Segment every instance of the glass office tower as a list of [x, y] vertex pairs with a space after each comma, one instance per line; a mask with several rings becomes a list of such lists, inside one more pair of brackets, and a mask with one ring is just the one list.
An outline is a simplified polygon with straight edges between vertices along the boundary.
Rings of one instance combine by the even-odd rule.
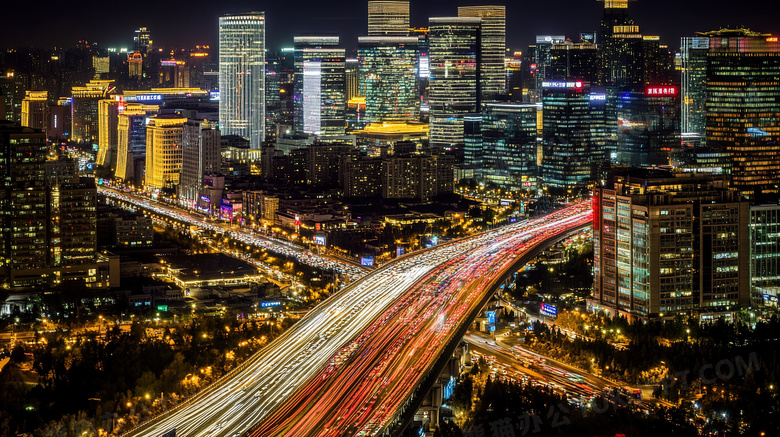
[[417, 86], [416, 68], [417, 60], [417, 37], [358, 37], [360, 69], [362, 84], [360, 94], [366, 97], [366, 116], [370, 123], [392, 121], [415, 121], [419, 120], [420, 102]]
[[682, 133], [705, 135], [705, 95], [707, 60], [707, 54], [710, 40], [706, 37], [682, 37], [681, 42], [680, 58], [681, 62], [681, 125]]
[[482, 156], [483, 168], [482, 173], [485, 180], [513, 190], [535, 188], [537, 183], [537, 119], [537, 109], [535, 104], [511, 103], [486, 103], [484, 107], [481, 126], [482, 136]]
[[506, 93], [506, 72], [505, 68], [506, 44], [506, 6], [487, 5], [485, 6], [464, 6], [458, 8], [458, 16], [463, 17], [477, 17], [482, 19], [481, 26], [481, 90], [483, 98], [488, 99]]
[[219, 18], [219, 85], [220, 93], [219, 108], [220, 130], [225, 135], [238, 135], [249, 140], [251, 149], [259, 149], [265, 138], [265, 21], [264, 12], [249, 12], [247, 13], [226, 15]]
[[346, 125], [345, 115], [346, 103], [346, 64], [345, 49], [337, 47], [339, 43], [339, 36], [294, 36], [295, 51], [294, 62], [294, 125], [296, 132], [326, 136], [344, 134]]
[[448, 148], [463, 142], [463, 118], [465, 114], [479, 112], [481, 71], [480, 70], [480, 18], [466, 17], [434, 17], [429, 19], [430, 88], [429, 94], [430, 116], [430, 146]]
[[368, 35], [373, 36], [408, 36], [410, 28], [410, 5], [409, 1], [368, 1]]

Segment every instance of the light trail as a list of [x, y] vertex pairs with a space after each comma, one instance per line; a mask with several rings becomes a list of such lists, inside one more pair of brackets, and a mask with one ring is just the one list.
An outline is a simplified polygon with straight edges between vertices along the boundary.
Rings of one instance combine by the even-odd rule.
[[453, 336], [465, 316], [476, 310], [491, 281], [511, 265], [517, 257], [536, 244], [590, 220], [589, 205], [580, 204], [544, 217], [508, 226], [399, 258], [346, 287], [312, 310], [296, 324], [225, 377], [182, 405], [126, 434], [130, 436], [158, 436], [175, 427], [177, 436], [234, 436], [259, 425], [255, 435], [337, 435], [357, 433], [370, 435], [384, 428]]

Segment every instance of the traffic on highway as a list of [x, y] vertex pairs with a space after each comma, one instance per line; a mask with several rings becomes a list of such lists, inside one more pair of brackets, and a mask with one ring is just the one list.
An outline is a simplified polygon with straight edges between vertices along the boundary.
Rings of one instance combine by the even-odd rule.
[[316, 307], [278, 338], [211, 386], [174, 409], [135, 428], [127, 436], [158, 436], [174, 428], [178, 436], [232, 436], [254, 429], [254, 435], [342, 435], [348, 433], [371, 435], [385, 429], [449, 342], [453, 340], [468, 316], [479, 310], [492, 282], [520, 256], [543, 242], [591, 220], [589, 203], [581, 203], [539, 218], [512, 225], [401, 257], [353, 282]]

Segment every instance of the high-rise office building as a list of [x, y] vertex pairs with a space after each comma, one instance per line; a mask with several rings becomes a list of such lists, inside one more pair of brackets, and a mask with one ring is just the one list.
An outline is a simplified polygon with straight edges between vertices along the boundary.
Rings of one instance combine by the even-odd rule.
[[475, 114], [469, 114], [463, 117], [464, 127], [463, 166], [473, 172], [474, 177], [478, 179], [482, 177], [482, 173], [484, 166], [482, 126], [483, 116], [479, 113]]
[[357, 97], [361, 97], [361, 82], [360, 59], [354, 58], [347, 58], [345, 65], [346, 95], [347, 102]]
[[139, 29], [135, 30], [133, 40], [135, 52], [136, 51], [140, 52], [145, 55], [153, 43], [151, 36], [151, 32], [145, 27], [140, 27]]
[[410, 27], [410, 5], [409, 1], [374, 1], [368, 1], [368, 35], [373, 36], [408, 36]]
[[117, 136], [118, 119], [120, 103], [117, 99], [105, 99], [98, 102], [99, 131], [98, 142], [99, 147], [96, 162], [99, 166], [112, 168], [116, 166], [116, 158], [118, 141]]
[[542, 174], [547, 187], [566, 190], [581, 189], [594, 177], [605, 157], [605, 151], [608, 136], [606, 122], [606, 93], [597, 89], [592, 89], [587, 82], [576, 79], [570, 80], [543, 82], [543, 145]]
[[3, 176], [0, 195], [0, 205], [2, 225], [0, 229], [0, 247], [2, 251], [0, 262], [6, 276], [10, 276], [13, 270], [31, 269], [45, 266], [47, 258], [47, 195], [44, 165], [48, 151], [46, 137], [43, 132], [0, 120], [0, 170]]
[[294, 118], [296, 132], [321, 136], [343, 135], [346, 127], [345, 114], [346, 107], [345, 72], [346, 66], [345, 49], [339, 47], [339, 36], [294, 36], [295, 51]]
[[158, 115], [149, 119], [147, 127], [146, 144], [145, 185], [147, 189], [157, 189], [171, 187], [178, 184], [182, 165], [182, 138], [183, 126], [187, 119], [177, 115]]
[[485, 6], [462, 6], [458, 8], [458, 17], [476, 17], [481, 18], [480, 36], [481, 44], [480, 64], [481, 68], [481, 92], [484, 99], [488, 100], [506, 92], [506, 73], [504, 60], [506, 53], [506, 7], [502, 5], [487, 5]]
[[84, 86], [73, 87], [72, 92], [72, 126], [70, 139], [74, 141], [80, 142], [97, 143], [99, 134], [99, 113], [98, 102], [108, 98], [115, 93], [116, 88], [113, 84], [114, 80], [92, 80]]
[[221, 148], [220, 133], [216, 125], [206, 120], [189, 120], [183, 125], [182, 142], [182, 158], [181, 175], [179, 183], [179, 203], [189, 207], [196, 207], [198, 200], [198, 196], [203, 186], [203, 175], [210, 173], [219, 173], [221, 164], [221, 157], [220, 152]]
[[568, 40], [560, 43], [553, 43], [549, 50], [544, 76], [549, 80], [561, 80], [569, 78], [577, 78], [594, 84], [598, 82], [600, 61], [597, 45], [587, 42], [574, 43]]
[[712, 150], [728, 152], [730, 159], [732, 186], [748, 195], [763, 192], [778, 192], [780, 184], [780, 82], [780, 44], [777, 37], [744, 29], [725, 29], [699, 35], [710, 38], [707, 56], [706, 109], [706, 146]]
[[706, 111], [705, 107], [707, 72], [707, 54], [709, 47], [709, 38], [701, 37], [682, 37], [681, 42], [680, 57], [681, 63], [680, 67], [681, 79], [681, 132], [687, 134], [697, 134], [704, 138], [705, 132]]
[[482, 175], [485, 181], [491, 182], [503, 187], [515, 190], [536, 188], [538, 168], [536, 164], [537, 158], [537, 109], [535, 104], [511, 103], [486, 103], [483, 110], [481, 123], [482, 147]]
[[143, 77], [143, 56], [140, 51], [136, 51], [131, 54], [128, 54], [128, 73], [130, 79], [139, 79]]
[[219, 17], [219, 88], [220, 92], [219, 109], [220, 131], [226, 135], [239, 135], [249, 140], [251, 149], [259, 150], [265, 138], [265, 19], [264, 12], [250, 12], [241, 14], [232, 14]]
[[724, 313], [749, 304], [749, 204], [735, 191], [729, 189], [725, 180], [702, 175], [653, 171], [640, 174], [635, 169], [632, 176], [618, 176], [612, 186], [594, 189], [594, 284], [591, 305], [612, 313], [642, 319], [689, 314], [697, 312]]
[[417, 37], [381, 37], [371, 36], [358, 38], [360, 69], [362, 80], [362, 94], [366, 100], [365, 113], [369, 123], [392, 121], [419, 121], [420, 101], [417, 86]]
[[434, 17], [429, 19], [430, 88], [429, 94], [430, 116], [430, 143], [431, 147], [450, 148], [463, 142], [463, 118], [466, 114], [479, 112], [481, 97], [480, 87], [481, 79], [481, 69], [479, 63], [481, 51], [480, 38], [480, 18], [470, 17]]
[[21, 115], [21, 125], [27, 127], [41, 130], [47, 132], [49, 125], [49, 114], [48, 91], [27, 91], [25, 97], [22, 101]]
[[777, 307], [780, 288], [780, 204], [770, 204], [750, 205], [750, 250], [751, 268], [750, 272], [751, 284], [751, 306], [766, 305]]
[[59, 199], [58, 211], [59, 247], [58, 254], [61, 258], [60, 265], [67, 266], [83, 265], [94, 262], [97, 246], [96, 218], [97, 198], [97, 191], [94, 178], [76, 178], [76, 180], [61, 184], [58, 188], [52, 187], [52, 191], [59, 189], [58, 195], [51, 196]]
[[620, 97], [617, 101], [618, 131], [617, 161], [631, 166], [644, 167], [663, 165], [669, 165], [671, 152], [680, 147], [680, 103], [679, 88], [675, 86], [665, 86], [649, 86], [620, 92]]
[[562, 44], [566, 39], [564, 35], [537, 35], [535, 39], [536, 44], [528, 48], [533, 50], [533, 60], [529, 67], [534, 74], [536, 81], [533, 85], [528, 87], [536, 90], [539, 96], [542, 91], [542, 82], [548, 78], [548, 69], [551, 64], [551, 51], [554, 44]]
[[146, 122], [149, 117], [156, 115], [159, 110], [159, 106], [134, 103], [125, 106], [123, 111], [118, 115], [117, 130], [117, 153], [115, 177], [123, 180], [126, 184], [139, 186], [143, 184], [146, 149]]

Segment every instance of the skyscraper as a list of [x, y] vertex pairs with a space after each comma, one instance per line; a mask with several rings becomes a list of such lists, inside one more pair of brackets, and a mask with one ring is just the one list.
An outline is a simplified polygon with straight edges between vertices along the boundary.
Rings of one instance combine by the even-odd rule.
[[709, 47], [707, 57], [706, 114], [706, 146], [714, 151], [723, 150], [730, 156], [732, 186], [749, 195], [762, 192], [778, 192], [780, 184], [780, 80], [780, 44], [777, 37], [744, 29], [724, 29], [699, 35], [709, 37]]
[[167, 188], [178, 184], [182, 165], [182, 136], [183, 126], [187, 119], [177, 115], [159, 115], [149, 119], [146, 137], [146, 151], [145, 184], [147, 189]]
[[46, 136], [43, 132], [6, 122], [0, 121], [0, 172], [3, 176], [0, 194], [0, 219], [2, 226], [0, 230], [0, 264], [6, 276], [10, 276], [13, 270], [27, 269], [45, 267], [47, 258], [47, 220], [46, 209], [48, 204], [44, 166], [47, 154]]
[[155, 105], [128, 104], [118, 117], [117, 128], [117, 153], [115, 177], [124, 180], [126, 184], [132, 184], [139, 185], [143, 184], [143, 169], [146, 153], [146, 120], [151, 116], [156, 115], [160, 108]]
[[458, 17], [477, 17], [482, 19], [481, 24], [481, 91], [484, 99], [489, 99], [495, 96], [506, 92], [505, 52], [506, 48], [506, 6], [489, 5], [491, 6], [463, 6], [458, 8]]
[[220, 148], [220, 133], [216, 126], [206, 120], [189, 120], [183, 125], [182, 142], [182, 160], [181, 175], [179, 185], [179, 202], [184, 205], [190, 207], [197, 205], [198, 195], [203, 186], [203, 175], [209, 173], [219, 173], [221, 161]]
[[338, 47], [339, 36], [294, 36], [295, 49], [294, 118], [296, 132], [326, 136], [344, 134], [346, 125], [345, 116], [346, 103], [345, 76], [346, 62], [344, 49]]
[[709, 47], [709, 39], [705, 37], [682, 37], [681, 42], [680, 56], [681, 62], [681, 129], [682, 133], [699, 135], [703, 137], [705, 133], [705, 92], [707, 76], [707, 54]]
[[250, 140], [250, 148], [258, 150], [265, 137], [265, 21], [264, 12], [250, 12], [241, 14], [230, 14], [219, 18], [219, 87], [220, 93], [219, 108], [220, 130], [224, 135], [238, 135]]
[[679, 148], [680, 144], [680, 107], [679, 88], [675, 86], [661, 86], [638, 87], [629, 91], [620, 91], [620, 97], [617, 101], [618, 131], [617, 162], [634, 166], [645, 167], [670, 164], [669, 158], [672, 150]]
[[401, 121], [415, 121], [419, 120], [420, 102], [417, 86], [416, 68], [417, 64], [417, 37], [359, 37], [358, 44], [361, 76], [363, 81], [361, 95], [366, 97], [366, 116], [370, 122]]
[[449, 148], [463, 142], [463, 116], [469, 113], [479, 112], [481, 95], [480, 88], [481, 77], [480, 60], [481, 56], [480, 33], [481, 18], [469, 17], [434, 17], [429, 19], [430, 90], [429, 94], [430, 116], [430, 146]]
[[27, 91], [24, 100], [22, 100], [21, 121], [22, 126], [29, 127], [41, 130], [45, 132], [48, 130], [49, 114], [48, 91]]
[[133, 39], [135, 51], [138, 51], [145, 55], [148, 51], [148, 49], [152, 46], [153, 42], [151, 38], [151, 34], [149, 30], [145, 27], [140, 27], [139, 29], [135, 30]]
[[410, 27], [410, 5], [409, 1], [368, 1], [368, 36], [408, 36]]
[[588, 83], [576, 79], [560, 81], [543, 81], [543, 149], [542, 172], [545, 184], [551, 188], [570, 190], [583, 188], [594, 175], [598, 167], [604, 159], [607, 135], [606, 122], [606, 94], [591, 89]]
[[99, 117], [98, 102], [109, 97], [114, 93], [116, 88], [113, 84], [114, 80], [92, 80], [84, 86], [73, 87], [72, 92], [72, 119], [71, 140], [79, 142], [97, 143], [99, 134]]
[[117, 133], [119, 109], [119, 101], [115, 99], [105, 99], [98, 102], [99, 127], [98, 144], [99, 148], [96, 163], [101, 166], [116, 167], [117, 142]]
[[537, 109], [535, 104], [511, 103], [486, 103], [484, 107], [481, 126], [482, 140], [482, 159], [483, 163], [482, 174], [485, 180], [513, 190], [536, 188], [537, 182]]

